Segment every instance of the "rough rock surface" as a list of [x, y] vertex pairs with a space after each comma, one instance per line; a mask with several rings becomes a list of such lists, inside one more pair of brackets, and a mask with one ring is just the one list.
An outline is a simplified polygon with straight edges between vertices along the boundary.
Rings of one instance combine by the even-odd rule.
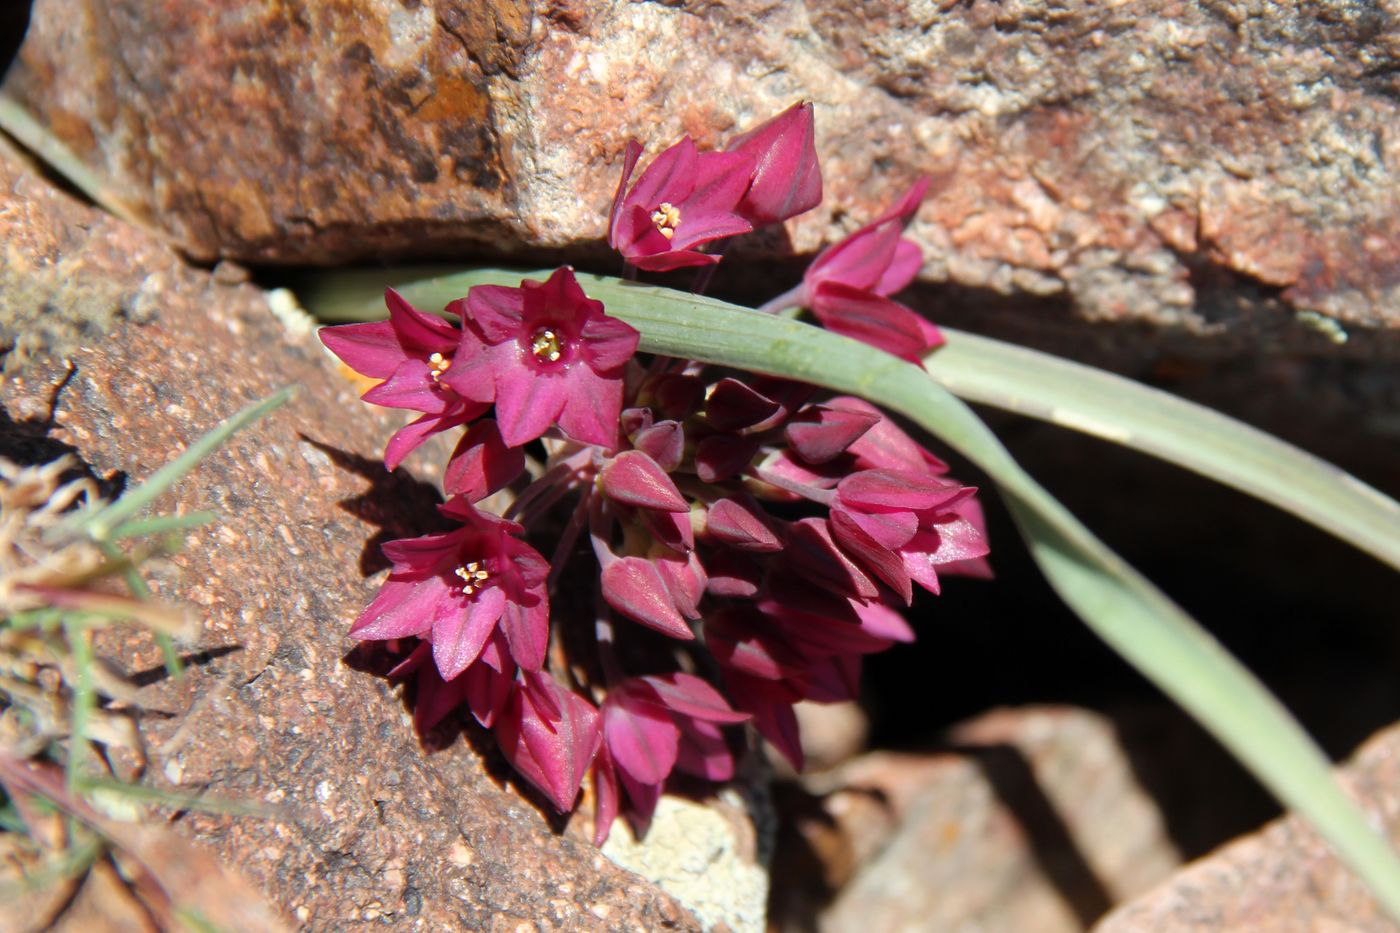
[[[343, 0], [288, 4], [35, 0], [29, 34], [3, 89], [33, 111], [109, 183], [115, 196], [165, 228], [194, 255], [281, 262], [506, 252], [523, 247], [578, 249], [597, 242], [627, 136], [660, 147], [686, 131], [708, 145], [804, 96], [815, 101], [828, 200], [790, 230], [793, 248], [806, 254], [867, 217], [922, 171], [938, 182], [912, 231], [926, 249], [925, 279], [1014, 295], [1055, 296], [1095, 320], [1148, 320], [1204, 333], [1255, 326], [1264, 309], [1311, 311], [1359, 328], [1400, 325], [1400, 3], [1335, 0], [1304, 6], [1260, 0], [1155, 0], [1136, 4], [1012, 2], [837, 3], [736, 0], [646, 3], [563, 0]], [[784, 249], [781, 237], [767, 237], [750, 250]]]
[[154, 644], [139, 634], [115, 630], [97, 648], [138, 679], [152, 763], [148, 779], [180, 790], [271, 805], [268, 819], [188, 813], [173, 825], [242, 873], [307, 930], [343, 930], [392, 922], [396, 929], [535, 930], [698, 930], [695, 919], [654, 886], [608, 862], [573, 826], [561, 835], [538, 798], [506, 780], [508, 770], [487, 736], [436, 735], [445, 748], [429, 753], [414, 735], [404, 706], [382, 679], [347, 664], [347, 624], [373, 594], [379, 539], [403, 535], [432, 511], [435, 493], [403, 472], [388, 475], [376, 461], [391, 424], [366, 412], [347, 382], [336, 376], [308, 330], [288, 329], [269, 312], [267, 294], [247, 284], [185, 268], [174, 253], [133, 229], [41, 187], [24, 165], [0, 154], [0, 233], [19, 277], [32, 270], [42, 284], [58, 262], [83, 281], [93, 269], [112, 304], [149, 288], [152, 311], [146, 324], [116, 321], [106, 337], [92, 332], [70, 355], [75, 372], [52, 356], [39, 357], [3, 383], [1, 431], [8, 456], [69, 444], [98, 475], [146, 477], [197, 436], [243, 405], [291, 382], [304, 386], [292, 403], [236, 438], [159, 502], [161, 511], [216, 510], [222, 520], [194, 533], [154, 580], [161, 594], [193, 607], [205, 620], [185, 678], [166, 679]]
[[[1343, 867], [1320, 837], [1298, 818], [1288, 815], [1181, 870], [1166, 883], [1108, 915], [1095, 928], [1096, 933], [1132, 933], [1136, 931], [1268, 930], [1283, 933], [1342, 929], [1359, 933], [1392, 933], [1400, 927], [1385, 915], [1360, 880]], [[1340, 772], [1354, 797], [1370, 816], [1373, 825], [1384, 831], [1392, 841], [1400, 839], [1400, 726], [1394, 725], [1371, 738]]]
[[[1096, 715], [1063, 707], [994, 711], [953, 730], [948, 751], [927, 754], [872, 752], [829, 772], [804, 779], [809, 811], [793, 820], [801, 842], [788, 848], [775, 867], [775, 917], [787, 931], [817, 927], [828, 933], [875, 930], [1033, 930], [1043, 933], [1082, 930], [1112, 906], [1166, 878], [1180, 861], [1152, 799], [1142, 790], [1109, 722]], [[814, 881], [825, 886], [831, 903], [823, 908], [811, 889]], [[792, 856], [804, 850], [816, 861], [807, 865]]]

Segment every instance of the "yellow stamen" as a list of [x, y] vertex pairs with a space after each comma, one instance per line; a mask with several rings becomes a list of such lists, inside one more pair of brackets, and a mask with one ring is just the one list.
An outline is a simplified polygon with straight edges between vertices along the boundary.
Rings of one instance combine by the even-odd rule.
[[438, 352], [434, 352], [429, 356], [428, 361], [430, 365], [430, 375], [436, 383], [439, 378], [451, 365], [451, 361]]
[[661, 234], [669, 240], [673, 238], [675, 231], [681, 220], [680, 210], [669, 202], [662, 202], [652, 214], [650, 218]]
[[454, 574], [464, 581], [464, 585], [460, 588], [462, 593], [469, 596], [484, 586], [484, 582], [491, 576], [480, 562], [472, 561], [463, 566], [459, 566], [454, 570]]
[[562, 355], [562, 344], [558, 334], [551, 329], [543, 328], [534, 333], [531, 340], [531, 351], [538, 360], [550, 362], [558, 362]]

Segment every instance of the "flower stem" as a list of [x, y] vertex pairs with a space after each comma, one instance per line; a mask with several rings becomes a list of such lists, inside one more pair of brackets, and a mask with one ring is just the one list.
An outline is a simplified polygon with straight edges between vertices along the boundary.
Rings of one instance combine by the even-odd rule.
[[800, 297], [804, 286], [800, 282], [797, 286], [779, 295], [760, 306], [756, 310], [762, 313], [771, 314], [776, 314], [787, 309], [804, 307]]

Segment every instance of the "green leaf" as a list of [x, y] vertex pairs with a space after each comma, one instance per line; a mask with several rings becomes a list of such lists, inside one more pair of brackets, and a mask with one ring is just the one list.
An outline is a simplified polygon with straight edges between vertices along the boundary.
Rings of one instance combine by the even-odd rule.
[[1271, 435], [1205, 407], [1110, 373], [1001, 341], [943, 328], [946, 345], [927, 356], [926, 367], [933, 379], [959, 397], [1058, 424], [1148, 453], [1258, 498], [1311, 523], [1400, 570], [1400, 504], [1350, 474]]
[[67, 780], [70, 788], [76, 786], [82, 775], [81, 771], [87, 752], [87, 726], [96, 705], [96, 695], [92, 680], [92, 667], [94, 660], [88, 632], [81, 627], [64, 621], [64, 629], [72, 657], [75, 676], [71, 688], [73, 694], [66, 765]]
[[127, 492], [117, 500], [98, 509], [81, 512], [71, 522], [56, 526], [67, 533], [84, 533], [98, 540], [108, 540], [116, 529], [150, 503], [229, 439], [234, 433], [285, 403], [296, 391], [296, 386], [288, 386], [260, 401], [247, 406], [195, 441], [176, 458], [155, 472], [137, 487]]
[[204, 525], [218, 520], [218, 514], [210, 511], [201, 511], [183, 515], [157, 515], [125, 522], [113, 529], [108, 536], [111, 541], [129, 537], [140, 537], [170, 533]]
[[169, 236], [159, 231], [128, 208], [110, 188], [48, 128], [38, 122], [21, 104], [4, 92], [0, 92], [0, 127], [95, 203], [125, 222], [154, 234], [164, 240]]
[[[1400, 919], [1400, 860], [1343, 793], [1324, 754], [1266, 688], [1195, 621], [1108, 548], [1019, 467], [986, 426], [924, 370], [862, 344], [807, 325], [709, 299], [605, 277], [580, 274], [584, 290], [642, 333], [641, 350], [804, 381], [840, 392], [859, 395], [906, 416], [977, 465], [997, 483], [1036, 560], [1057, 593], [1108, 644], [1209, 729], [1276, 797], [1310, 821], [1395, 916]], [[437, 308], [479, 284], [518, 284], [522, 274], [505, 270], [479, 270], [400, 287], [406, 299], [424, 308]], [[384, 313], [366, 314], [371, 300], [347, 293], [336, 295], [302, 295], [305, 306], [331, 317], [378, 318]], [[1184, 457], [1168, 436], [1152, 435], [1175, 460]], [[1281, 494], [1287, 502], [1303, 497], [1285, 484]]]
[[257, 801], [231, 800], [166, 790], [145, 785], [132, 784], [106, 777], [80, 776], [74, 790], [78, 792], [89, 793], [95, 790], [121, 795], [134, 801], [182, 810], [219, 814], [227, 814], [268, 818], [276, 815], [276, 808]]

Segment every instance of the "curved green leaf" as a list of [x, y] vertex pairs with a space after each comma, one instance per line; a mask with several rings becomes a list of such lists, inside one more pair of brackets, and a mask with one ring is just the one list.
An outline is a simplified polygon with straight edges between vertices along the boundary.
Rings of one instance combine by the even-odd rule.
[[946, 345], [928, 356], [925, 366], [935, 381], [962, 398], [1052, 422], [1148, 453], [1254, 496], [1311, 523], [1400, 570], [1400, 504], [1346, 472], [1271, 435], [1205, 407], [1105, 371], [1001, 341], [945, 328]]
[[[590, 275], [578, 275], [586, 291], [642, 333], [642, 350], [785, 377], [860, 396], [908, 417], [984, 470], [998, 485], [1039, 566], [1055, 590], [1103, 640], [1204, 725], [1285, 804], [1309, 820], [1395, 916], [1400, 919], [1400, 861], [1334, 781], [1326, 756], [1266, 688], [1203, 628], [1101, 542], [1025, 472], [973, 412], [922, 369], [860, 343], [808, 325], [697, 296]], [[401, 287], [406, 298], [426, 308], [438, 307], [478, 284], [515, 284], [521, 275], [503, 270], [479, 270]], [[337, 302], [343, 312], [348, 296], [341, 295]]]

